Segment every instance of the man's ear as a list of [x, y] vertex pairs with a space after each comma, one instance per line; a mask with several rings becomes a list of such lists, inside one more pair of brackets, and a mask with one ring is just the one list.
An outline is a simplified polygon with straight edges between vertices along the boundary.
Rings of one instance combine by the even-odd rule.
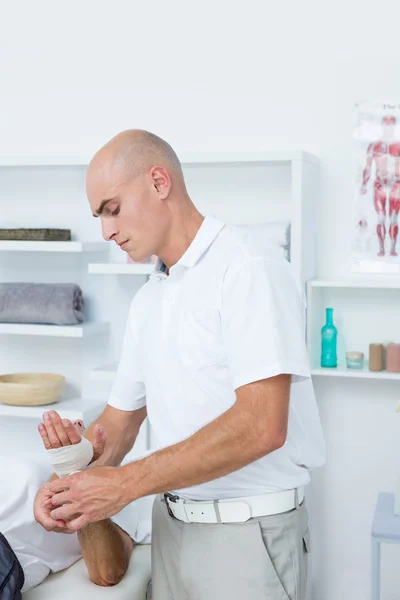
[[150, 174], [154, 187], [157, 191], [160, 199], [165, 199], [168, 195], [170, 191], [171, 187], [171, 181], [169, 175], [167, 171], [164, 167], [153, 167]]

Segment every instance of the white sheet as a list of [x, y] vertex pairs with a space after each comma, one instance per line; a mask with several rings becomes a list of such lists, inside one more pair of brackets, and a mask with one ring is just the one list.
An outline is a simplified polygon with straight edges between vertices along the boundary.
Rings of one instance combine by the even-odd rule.
[[83, 559], [63, 571], [51, 575], [42, 583], [36, 587], [22, 594], [23, 600], [104, 600], [146, 600], [146, 592], [151, 576], [151, 545], [139, 545], [134, 548], [127, 573], [121, 582], [116, 586], [105, 588], [96, 585], [89, 580], [86, 567]]
[[[45, 463], [14, 457], [0, 455], [0, 530], [7, 539], [16, 554], [25, 573], [25, 591], [41, 583], [50, 572], [57, 572], [70, 566], [82, 557], [77, 535], [63, 535], [47, 531], [35, 521], [33, 513], [34, 498], [40, 485], [48, 479], [52, 472], [51, 467]], [[145, 497], [129, 505], [111, 519], [128, 533], [137, 542], [147, 544], [151, 542], [151, 517], [153, 497]]]

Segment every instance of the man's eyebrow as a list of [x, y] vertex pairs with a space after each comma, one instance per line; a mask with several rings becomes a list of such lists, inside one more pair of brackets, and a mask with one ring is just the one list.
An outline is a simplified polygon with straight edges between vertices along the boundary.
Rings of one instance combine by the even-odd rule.
[[109, 198], [111, 199], [106, 199], [102, 201], [99, 207], [95, 212], [93, 215], [96, 218], [101, 215], [106, 205], [110, 202], [116, 199], [117, 198]]

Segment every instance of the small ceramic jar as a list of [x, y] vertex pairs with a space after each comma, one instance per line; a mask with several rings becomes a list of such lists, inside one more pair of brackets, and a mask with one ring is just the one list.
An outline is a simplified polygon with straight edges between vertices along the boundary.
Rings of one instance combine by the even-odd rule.
[[351, 351], [346, 353], [346, 360], [347, 368], [350, 369], [362, 369], [364, 365], [364, 354], [361, 352], [355, 351]]

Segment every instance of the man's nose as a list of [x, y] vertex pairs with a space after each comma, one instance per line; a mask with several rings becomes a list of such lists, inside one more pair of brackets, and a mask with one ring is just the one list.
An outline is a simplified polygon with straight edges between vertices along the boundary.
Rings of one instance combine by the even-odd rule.
[[102, 232], [103, 238], [107, 241], [111, 241], [117, 234], [118, 233], [116, 228], [113, 224], [111, 220], [108, 221], [104, 219], [102, 221]]

